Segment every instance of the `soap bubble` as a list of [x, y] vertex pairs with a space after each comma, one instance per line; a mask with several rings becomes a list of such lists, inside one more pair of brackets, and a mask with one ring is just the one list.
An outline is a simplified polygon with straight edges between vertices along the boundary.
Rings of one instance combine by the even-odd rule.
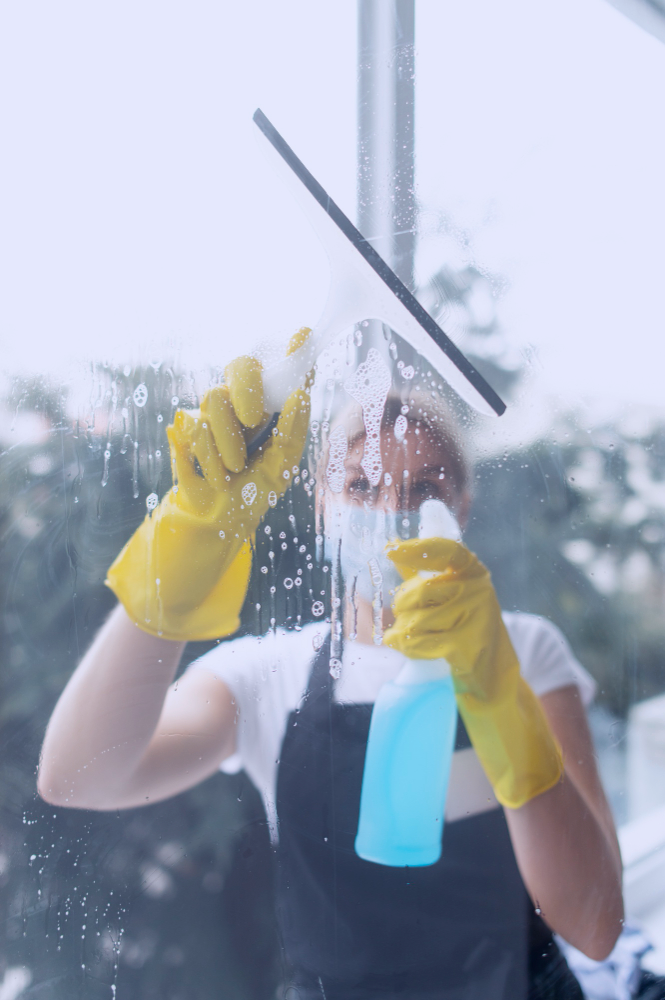
[[324, 605], [321, 601], [315, 601], [312, 606], [312, 613], [314, 617], [321, 617], [324, 613], [325, 610]]
[[361, 465], [371, 486], [378, 486], [383, 471], [380, 447], [380, 426], [386, 400], [391, 384], [391, 375], [380, 354], [373, 348], [368, 351], [366, 360], [359, 365], [355, 373], [344, 381], [344, 388], [361, 405], [366, 434], [363, 459]]
[[323, 644], [324, 638], [321, 633], [316, 633], [313, 637], [312, 644], [314, 651], [318, 652], [321, 648]]
[[283, 586], [288, 590], [292, 589], [294, 585], [294, 582], [292, 578], [288, 577], [286, 577], [283, 582]]
[[344, 487], [346, 475], [345, 462], [348, 451], [348, 443], [346, 433], [340, 424], [329, 437], [329, 457], [326, 472], [326, 477], [329, 487], [333, 493], [341, 493]]
[[412, 380], [415, 374], [414, 366], [409, 365], [404, 367], [401, 371], [402, 377], [407, 380]]
[[336, 680], [341, 676], [341, 670], [342, 666], [341, 661], [337, 658], [331, 658], [329, 662], [329, 671], [332, 678]]
[[136, 406], [141, 407], [145, 406], [148, 399], [148, 389], [144, 383], [140, 383], [135, 389], [133, 393], [133, 399]]
[[158, 498], [157, 494], [153, 492], [149, 494], [146, 498], [146, 506], [149, 511], [153, 510], [157, 507], [158, 503]]

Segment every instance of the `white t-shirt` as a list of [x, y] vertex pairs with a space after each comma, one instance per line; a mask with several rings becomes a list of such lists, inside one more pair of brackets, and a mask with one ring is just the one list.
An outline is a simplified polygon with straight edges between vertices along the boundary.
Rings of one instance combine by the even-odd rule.
[[[289, 715], [299, 706], [306, 691], [313, 659], [329, 631], [326, 624], [312, 623], [299, 630], [280, 630], [260, 638], [249, 636], [221, 644], [190, 666], [209, 670], [229, 687], [237, 706], [237, 753], [222, 765], [224, 770], [245, 770], [263, 797], [273, 839], [277, 833], [275, 804], [277, 771], [281, 747]], [[590, 703], [595, 693], [595, 682], [576, 659], [560, 630], [547, 620], [532, 615], [504, 612], [503, 619], [520, 662], [522, 675], [538, 696], [572, 684], [578, 686], [584, 705]], [[335, 700], [341, 703], [374, 703], [382, 684], [396, 677], [404, 661], [402, 654], [390, 648], [347, 641], [344, 647], [341, 675], [335, 683]], [[446, 807], [446, 821], [452, 822], [499, 806], [473, 748], [455, 751], [452, 765]]]

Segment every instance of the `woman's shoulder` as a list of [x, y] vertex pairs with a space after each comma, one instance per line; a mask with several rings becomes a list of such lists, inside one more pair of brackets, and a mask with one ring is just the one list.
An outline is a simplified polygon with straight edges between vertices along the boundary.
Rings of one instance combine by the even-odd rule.
[[588, 705], [594, 697], [597, 686], [588, 671], [580, 664], [563, 632], [550, 620], [541, 616], [520, 612], [503, 612], [503, 619], [519, 660], [522, 673], [536, 694], [543, 695], [553, 690], [573, 684], [579, 688], [583, 702]]
[[251, 688], [273, 684], [285, 684], [299, 690], [303, 676], [305, 680], [309, 667], [316, 652], [325, 637], [323, 627], [314, 622], [299, 628], [284, 628], [272, 629], [263, 635], [248, 635], [222, 642], [193, 663], [191, 667], [201, 667], [212, 672], [237, 692], [238, 687]]

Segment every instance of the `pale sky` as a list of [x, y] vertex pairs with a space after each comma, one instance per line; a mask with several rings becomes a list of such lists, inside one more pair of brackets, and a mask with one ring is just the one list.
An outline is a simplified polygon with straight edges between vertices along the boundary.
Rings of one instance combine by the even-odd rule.
[[[87, 359], [133, 360], [169, 352], [174, 342], [188, 367], [222, 364], [257, 340], [317, 321], [328, 282], [326, 258], [298, 209], [265, 165], [252, 132], [251, 113], [260, 105], [335, 199], [355, 219], [356, 1], [319, 4], [301, 1], [232, 3], [117, 0], [113, 5], [42, 1], [0, 6], [0, 127], [3, 138], [0, 198], [0, 365], [7, 371], [55, 371], [77, 383]], [[602, 0], [464, 0], [416, 0], [417, 192], [422, 211], [418, 275], [426, 278], [441, 262], [471, 259], [508, 282], [499, 313], [511, 342], [519, 351], [536, 350], [531, 390], [572, 400], [664, 405], [665, 142], [662, 125], [665, 48]], [[436, 222], [446, 212], [458, 237], [445, 236]]]

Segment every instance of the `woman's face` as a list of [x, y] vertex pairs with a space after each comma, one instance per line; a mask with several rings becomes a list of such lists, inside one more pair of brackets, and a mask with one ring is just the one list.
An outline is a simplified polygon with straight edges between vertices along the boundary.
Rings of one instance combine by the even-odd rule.
[[362, 466], [365, 440], [362, 435], [355, 439], [349, 448], [345, 463], [345, 480], [341, 498], [347, 503], [399, 511], [417, 511], [426, 499], [441, 499], [459, 518], [465, 515], [466, 498], [455, 482], [451, 470], [454, 466], [441, 442], [437, 440], [426, 426], [409, 422], [403, 440], [397, 441], [391, 429], [383, 429], [381, 436], [381, 454], [383, 469], [379, 484], [372, 487]]

